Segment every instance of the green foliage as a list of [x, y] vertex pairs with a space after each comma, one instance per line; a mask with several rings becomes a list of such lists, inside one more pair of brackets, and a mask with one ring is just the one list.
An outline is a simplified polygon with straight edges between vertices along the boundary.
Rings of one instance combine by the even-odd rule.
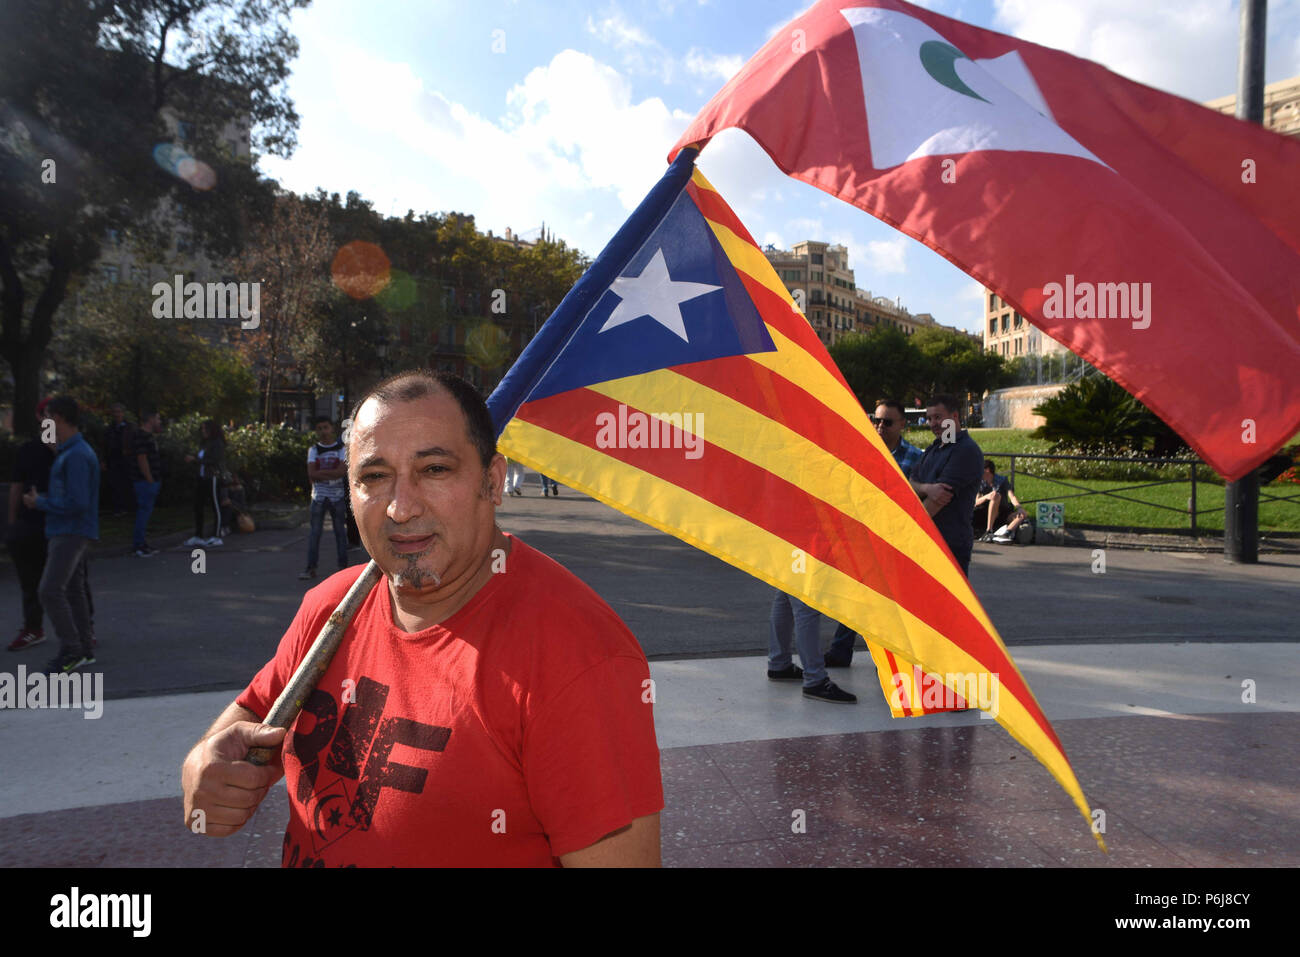
[[918, 390], [917, 386], [925, 378], [926, 366], [924, 358], [904, 333], [895, 327], [880, 325], [867, 334], [855, 334], [844, 337], [830, 347], [829, 353], [864, 408], [873, 409], [876, 399], [884, 397], [897, 398], [906, 405], [910, 404], [908, 397]]
[[977, 397], [1001, 383], [1004, 361], [1000, 356], [982, 351], [979, 343], [956, 331], [931, 327], [921, 329], [910, 337], [895, 327], [880, 325], [869, 333], [846, 336], [830, 347], [830, 354], [859, 400], [866, 407], [872, 406], [877, 398], [893, 397], [909, 406], [914, 399], [926, 400], [934, 392], [950, 392], [960, 397], [967, 395]]
[[[298, 118], [285, 89], [297, 45], [289, 30], [289, 14], [308, 0], [137, 0], [89, 3], [84, 0], [7, 0], [0, 4], [0, 266], [4, 288], [0, 303], [0, 352], [14, 377], [16, 413], [25, 431], [42, 387], [40, 375], [68, 291], [95, 267], [110, 231], [139, 248], [155, 250], [143, 260], [158, 262], [181, 232], [216, 255], [230, 254], [271, 194], [247, 157], [228, 146], [229, 131], [247, 129], [252, 150], [287, 156], [292, 151]], [[206, 175], [184, 178], [178, 156], [202, 163]], [[187, 121], [186, 137], [179, 137], [168, 117]], [[165, 148], [155, 162], [154, 146]]]
[[944, 392], [978, 397], [1000, 385], [1005, 375], [1005, 361], [1001, 356], [984, 350], [981, 343], [956, 331], [937, 327], [925, 327], [917, 330], [909, 340], [923, 358], [923, 388], [916, 390], [927, 398], [934, 393]]
[[156, 319], [152, 313], [152, 300], [146, 288], [126, 283], [84, 288], [75, 320], [62, 323], [51, 353], [51, 366], [57, 377], [57, 391], [66, 391], [104, 417], [111, 403], [121, 400], [136, 419], [154, 407], [170, 418], [194, 412], [223, 422], [247, 418], [255, 398], [256, 380], [246, 361], [230, 347], [206, 340], [182, 320]]
[[1092, 454], [1127, 452], [1164, 456], [1181, 453], [1186, 447], [1175, 433], [1128, 392], [1108, 378], [1099, 374], [1080, 379], [1033, 409], [1034, 414], [1043, 416], [1046, 420], [1032, 435], [1053, 441], [1053, 451], [1059, 452], [1068, 447]]
[[302, 433], [292, 429], [255, 423], [226, 432], [228, 468], [239, 473], [249, 491], [250, 500], [283, 500], [303, 498], [310, 493], [306, 461], [307, 451], [316, 439], [314, 433]]

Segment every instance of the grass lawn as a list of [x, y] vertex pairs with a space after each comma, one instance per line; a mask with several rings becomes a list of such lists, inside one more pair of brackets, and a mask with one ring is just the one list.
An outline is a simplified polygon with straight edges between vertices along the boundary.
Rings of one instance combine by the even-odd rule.
[[[1041, 479], [1019, 473], [1045, 463], [1032, 459], [1019, 462], [1014, 491], [1022, 502], [1051, 501], [1065, 504], [1065, 524], [1185, 530], [1190, 529], [1189, 502], [1192, 484], [1186, 481], [1118, 493], [1126, 497], [1150, 504], [1146, 505], [1107, 496], [1066, 498], [1087, 491], [1106, 491], [1146, 484], [1147, 480]], [[1300, 486], [1275, 483], [1262, 489], [1258, 523], [1261, 531], [1300, 531]], [[1000, 474], [1008, 474], [1007, 454], [1049, 454], [1050, 441], [1030, 438], [1028, 429], [972, 429], [971, 435], [988, 456], [997, 460]], [[1199, 531], [1223, 532], [1224, 489], [1221, 484], [1197, 481], [1197, 527]], [[928, 429], [907, 431], [907, 440], [924, 448], [935, 438]], [[1283, 502], [1267, 502], [1266, 496], [1284, 498]], [[1034, 516], [1034, 505], [1026, 508]]]
[[[1061, 502], [1065, 505], [1065, 524], [1121, 526], [1186, 530], [1190, 528], [1189, 503], [1192, 483], [1182, 482], [1121, 492], [1125, 497], [1177, 509], [1177, 512], [1106, 496], [1066, 498], [1084, 491], [1063, 485], [1062, 481], [1091, 490], [1111, 490], [1146, 484], [1141, 481], [1064, 480], [1040, 479], [1018, 474], [1014, 485], [1017, 497], [1023, 501], [1039, 500]], [[1259, 510], [1259, 527], [1261, 531], [1300, 531], [1300, 485], [1273, 485], [1262, 488]], [[1197, 528], [1201, 531], [1222, 531], [1224, 526], [1224, 486], [1197, 482]], [[1265, 495], [1287, 499], [1280, 502], [1268, 502]], [[1036, 508], [1031, 505], [1026, 509], [1034, 516]]]

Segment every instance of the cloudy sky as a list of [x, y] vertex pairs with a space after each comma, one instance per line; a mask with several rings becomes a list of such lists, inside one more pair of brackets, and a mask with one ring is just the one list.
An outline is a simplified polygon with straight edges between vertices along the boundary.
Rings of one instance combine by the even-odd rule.
[[[809, 5], [795, 0], [472, 0], [320, 0], [293, 16], [301, 47], [289, 89], [301, 116], [298, 149], [290, 159], [264, 158], [261, 168], [292, 190], [358, 191], [385, 214], [453, 210], [475, 214], [479, 228], [535, 235], [541, 225], [594, 257], [665, 169], [666, 153], [699, 109], [764, 42]], [[1221, 0], [927, 0], [922, 4], [957, 19], [1093, 59], [1132, 79], [1198, 101], [1235, 93], [1239, 5]], [[747, 134], [730, 129], [711, 141], [697, 163], [760, 242], [787, 248], [805, 238], [845, 243], [859, 285], [947, 323], [978, 332], [982, 316], [979, 286], [929, 249], [858, 210], [781, 174]], [[1267, 82], [1300, 75], [1300, 0], [1274, 0], [1269, 4]]]

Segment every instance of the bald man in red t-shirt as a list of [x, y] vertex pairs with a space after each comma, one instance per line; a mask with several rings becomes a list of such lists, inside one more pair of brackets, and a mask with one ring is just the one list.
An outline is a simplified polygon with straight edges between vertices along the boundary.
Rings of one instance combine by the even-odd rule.
[[[490, 417], [478, 393], [465, 381], [447, 374], [406, 373], [380, 384], [357, 408], [350, 435], [348, 481], [362, 542], [386, 575], [359, 608], [336, 655], [287, 735], [259, 724], [337, 603], [362, 571], [359, 565], [337, 574], [309, 592], [275, 654], [191, 751], [182, 769], [187, 826], [201, 819], [209, 836], [233, 834], [250, 818], [269, 788], [284, 773], [291, 805], [282, 863], [286, 866], [656, 866], [660, 863], [659, 816], [663, 803], [648, 664], [636, 640], [613, 611], [572, 573], [494, 525], [507, 466], [495, 451]], [[243, 760], [250, 746], [279, 746], [282, 761], [258, 768]]]

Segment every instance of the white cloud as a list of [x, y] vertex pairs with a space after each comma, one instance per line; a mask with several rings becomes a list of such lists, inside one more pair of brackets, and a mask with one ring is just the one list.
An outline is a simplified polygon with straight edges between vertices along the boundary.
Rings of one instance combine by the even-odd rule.
[[675, 59], [669, 50], [640, 28], [631, 23], [619, 10], [615, 10], [597, 22], [589, 16], [586, 23], [587, 31], [620, 53], [621, 66], [632, 74], [657, 77], [665, 84], [672, 82], [677, 66]]
[[895, 239], [868, 242], [860, 260], [872, 273], [901, 274], [907, 272], [906, 255], [908, 246], [914, 241], [905, 236], [900, 236]]
[[717, 54], [697, 48], [691, 48], [686, 55], [683, 62], [687, 71], [693, 75], [707, 78], [716, 77], [726, 83], [744, 64], [744, 58], [738, 55]]
[[[1235, 92], [1239, 6], [1218, 0], [1146, 0], [1142, 4], [1124, 0], [995, 0], [994, 28], [1033, 42], [1063, 50], [1094, 61], [1132, 80], [1199, 101]], [[1293, 36], [1300, 17], [1300, 5], [1291, 0], [1269, 5], [1268, 32], [1276, 45]], [[1295, 65], [1300, 68], [1300, 44], [1296, 44]], [[1294, 69], [1279, 75], [1294, 75]]]
[[[691, 118], [681, 111], [670, 111], [657, 96], [633, 104], [629, 84], [614, 69], [576, 51], [567, 50], [557, 54], [547, 66], [535, 68], [508, 95], [508, 103], [523, 119], [512, 132], [513, 138], [529, 152], [558, 162], [558, 157], [572, 158], [580, 173], [579, 186], [616, 189], [621, 203], [630, 211], [664, 172], [667, 151]], [[506, 161], [517, 166], [517, 159], [510, 157]]]
[[586, 26], [588, 32], [619, 49], [625, 49], [631, 47], [650, 47], [657, 48], [661, 46], [643, 30], [629, 23], [621, 12], [616, 11], [598, 22], [588, 15]]
[[408, 63], [389, 61], [343, 41], [332, 40], [327, 50], [318, 42], [312, 55], [324, 62], [349, 64], [349, 71], [314, 75], [313, 96], [331, 108], [304, 112], [300, 150], [291, 161], [264, 159], [263, 167], [290, 188], [304, 193], [319, 185], [336, 192], [354, 188], [384, 212], [461, 210], [474, 213], [480, 228], [528, 230], [545, 221], [563, 238], [594, 256], [664, 171], [666, 153], [691, 118], [655, 97], [634, 100], [629, 83], [619, 71], [575, 50], [562, 50], [546, 64], [533, 69], [507, 93], [504, 118], [494, 122], [426, 86]]
[[795, 10], [787, 17], [783, 20], [769, 26], [765, 32], [765, 39], [769, 40], [779, 32], [786, 28], [789, 24], [806, 13], [816, 5], [817, 0], [812, 0], [812, 2], [807, 3]]

